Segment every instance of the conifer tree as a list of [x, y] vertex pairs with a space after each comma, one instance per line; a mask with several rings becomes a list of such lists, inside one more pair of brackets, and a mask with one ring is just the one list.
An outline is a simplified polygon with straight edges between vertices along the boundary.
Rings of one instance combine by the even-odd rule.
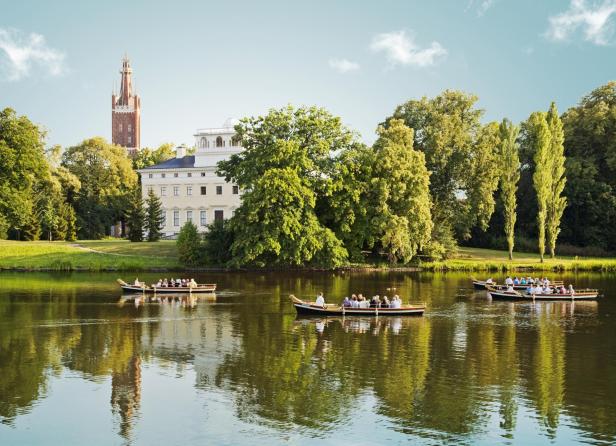
[[505, 220], [504, 227], [508, 245], [509, 259], [513, 260], [514, 236], [515, 232], [514, 230], [517, 216], [516, 211], [516, 201], [517, 185], [520, 178], [520, 165], [517, 140], [519, 128], [511, 123], [508, 119], [504, 119], [499, 127], [500, 143], [497, 149], [497, 154], [500, 161], [500, 189], [501, 199], [503, 203]]
[[181, 229], [176, 243], [179, 259], [182, 264], [189, 266], [195, 266], [201, 261], [202, 241], [202, 237], [199, 235], [198, 230], [195, 224], [189, 221], [187, 221]]
[[164, 220], [164, 216], [162, 208], [162, 203], [159, 197], [156, 196], [152, 190], [149, 190], [146, 202], [146, 223], [147, 239], [150, 243], [161, 239]]
[[563, 125], [553, 101], [547, 114], [547, 123], [550, 131], [551, 139], [549, 152], [551, 165], [551, 178], [552, 182], [547, 205], [547, 212], [546, 229], [548, 245], [551, 257], [555, 257], [556, 240], [560, 232], [560, 222], [567, 203], [566, 197], [562, 196], [563, 191], [566, 183], [565, 170], [564, 139]]
[[538, 247], [542, 263], [544, 261], [546, 224], [548, 209], [548, 204], [552, 189], [552, 166], [550, 153], [551, 143], [551, 136], [550, 129], [548, 125], [545, 112], [533, 112], [529, 119], [528, 125], [533, 134], [534, 144], [534, 153], [535, 171], [533, 175], [533, 182], [537, 198], [538, 210], [537, 214], [538, 236]]
[[75, 241], [77, 238], [77, 218], [76, 213], [72, 205], [68, 204], [65, 204], [65, 219], [67, 224], [65, 238], [66, 241]]
[[127, 220], [126, 220], [129, 230], [129, 240], [132, 242], [143, 242], [143, 236], [145, 220], [145, 212], [143, 204], [143, 200], [141, 196], [141, 192], [139, 187], [136, 187], [132, 193], [129, 203], [129, 208], [127, 211]]

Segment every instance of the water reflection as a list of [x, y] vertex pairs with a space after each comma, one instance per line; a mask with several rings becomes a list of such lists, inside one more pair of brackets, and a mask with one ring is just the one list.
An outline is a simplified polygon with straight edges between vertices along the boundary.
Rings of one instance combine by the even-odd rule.
[[[156, 396], [157, 388], [144, 386], [146, 368], [198, 392], [195, 397], [206, 406], [222, 394], [221, 407], [233, 414], [229, 422], [258, 426], [271, 434], [295, 431], [300, 438], [352, 439], [377, 442], [386, 438], [412, 439], [428, 442], [472, 442], [480, 438], [503, 443], [526, 437], [534, 442], [565, 441], [612, 442], [616, 441], [616, 353], [614, 303], [608, 298], [595, 302], [492, 302], [468, 289], [465, 276], [378, 274], [371, 275], [233, 275], [217, 277], [222, 289], [237, 291], [233, 294], [223, 292], [214, 300], [191, 297], [118, 296], [116, 288], [89, 289], [82, 284], [52, 286], [42, 280], [12, 288], [10, 279], [0, 293], [0, 412], [0, 436], [26, 434], [19, 422], [54, 398], [53, 390], [67, 370], [96, 385], [110, 386], [109, 413], [116, 432], [111, 434], [131, 444], [144, 434], [144, 388]], [[401, 295], [428, 301], [430, 310], [424, 318], [384, 317], [297, 318], [287, 300], [287, 294], [308, 295], [321, 288], [330, 296], [350, 294], [353, 290], [383, 290], [395, 286]], [[186, 408], [170, 399], [156, 404], [161, 423], [167, 410], [183, 413]], [[608, 297], [616, 285], [614, 278], [596, 277]], [[367, 427], [358, 424], [358, 410], [380, 421]], [[235, 443], [247, 442], [240, 428], [233, 438]], [[208, 431], [207, 417], [198, 429]], [[62, 427], [62, 413], [53, 421]]]

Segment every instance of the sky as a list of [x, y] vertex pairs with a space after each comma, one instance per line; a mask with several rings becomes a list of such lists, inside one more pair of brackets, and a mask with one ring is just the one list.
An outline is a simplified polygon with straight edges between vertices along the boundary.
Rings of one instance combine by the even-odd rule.
[[403, 101], [434, 96], [446, 89], [457, 89], [478, 95], [485, 122], [506, 117], [518, 123], [535, 110], [546, 110], [554, 100], [561, 112], [578, 103], [581, 97], [616, 77], [616, 0], [560, 0], [338, 1], [334, 0], [288, 1], [68, 1], [0, 0], [0, 108], [10, 107], [47, 129], [47, 142], [67, 147], [93, 136], [111, 137], [111, 93], [114, 82], [119, 85], [121, 60], [126, 52], [131, 61], [136, 89], [141, 98], [141, 146], [155, 147], [164, 142], [192, 144], [196, 128], [219, 127], [226, 119], [265, 114], [269, 109], [288, 105], [315, 105], [328, 109], [370, 144], [375, 138], [375, 128]]

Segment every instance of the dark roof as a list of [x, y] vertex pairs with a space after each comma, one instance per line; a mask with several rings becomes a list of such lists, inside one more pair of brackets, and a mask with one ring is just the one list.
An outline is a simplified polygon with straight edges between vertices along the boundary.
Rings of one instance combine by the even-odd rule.
[[181, 158], [173, 158], [165, 161], [161, 163], [144, 168], [143, 170], [154, 169], [163, 169], [186, 168], [193, 168], [195, 163], [195, 155], [188, 155]]

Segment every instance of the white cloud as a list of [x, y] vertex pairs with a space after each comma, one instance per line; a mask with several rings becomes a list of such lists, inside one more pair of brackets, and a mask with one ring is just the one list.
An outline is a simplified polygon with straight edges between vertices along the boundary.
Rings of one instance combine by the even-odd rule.
[[64, 63], [65, 55], [61, 52], [47, 46], [44, 36], [34, 33], [27, 35], [18, 30], [0, 28], [0, 67], [2, 67], [8, 80], [15, 81], [19, 80], [30, 75], [33, 65], [41, 68], [48, 73], [55, 76], [60, 75], [66, 70]]
[[613, 24], [611, 19], [612, 15], [616, 13], [616, 0], [603, 0], [599, 3], [594, 3], [590, 4], [585, 0], [572, 0], [568, 10], [559, 14], [549, 18], [549, 28], [546, 33], [547, 37], [555, 41], [560, 41], [567, 40], [573, 33], [579, 29], [583, 31], [584, 35], [584, 39], [598, 45], [606, 45], [613, 32]]
[[411, 65], [421, 67], [425, 67], [435, 64], [438, 58], [445, 56], [447, 52], [439, 42], [432, 42], [429, 47], [421, 49], [417, 46], [411, 36], [407, 36], [405, 30], [379, 34], [374, 37], [370, 46], [370, 49], [375, 52], [384, 52], [392, 65], [400, 64], [405, 65]]
[[477, 16], [480, 17], [484, 15], [494, 4], [496, 0], [481, 0], [477, 1], [473, 0], [469, 0], [466, 10], [474, 9], [477, 13]]
[[359, 70], [360, 66], [357, 62], [354, 62], [344, 58], [341, 59], [333, 58], [329, 60], [329, 66], [336, 71], [340, 73], [345, 73]]

